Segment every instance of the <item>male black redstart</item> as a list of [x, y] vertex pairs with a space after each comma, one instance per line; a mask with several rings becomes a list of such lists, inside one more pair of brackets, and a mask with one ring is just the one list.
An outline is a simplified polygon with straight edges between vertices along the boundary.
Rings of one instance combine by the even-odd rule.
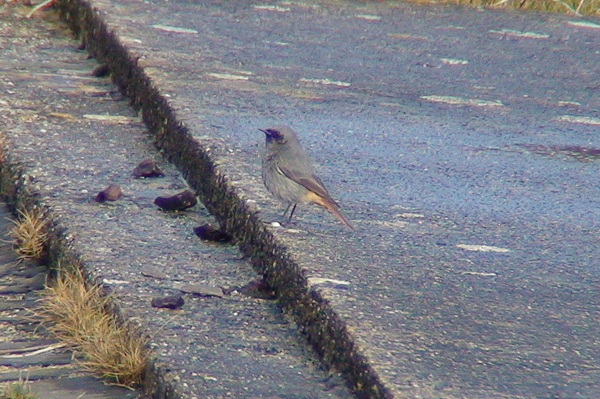
[[266, 129], [260, 129], [266, 136], [266, 150], [262, 159], [262, 178], [267, 189], [276, 197], [287, 205], [284, 215], [292, 207], [288, 221], [289, 223], [298, 204], [315, 203], [326, 208], [348, 227], [353, 228], [349, 220], [341, 213], [339, 205], [333, 200], [321, 181], [316, 175], [308, 155], [301, 145], [295, 132], [288, 125], [276, 125]]

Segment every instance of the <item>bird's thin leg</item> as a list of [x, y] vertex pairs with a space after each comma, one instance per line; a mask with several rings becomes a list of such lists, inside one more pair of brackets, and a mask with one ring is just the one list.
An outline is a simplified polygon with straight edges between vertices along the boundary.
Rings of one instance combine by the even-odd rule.
[[288, 211], [292, 206], [294, 204], [290, 203], [286, 208], [282, 216], [284, 218], [285, 218]]
[[[296, 204], [290, 204], [288, 207], [288, 209], [293, 205], [292, 209], [290, 213], [290, 215], [286, 223], [286, 225], [289, 224], [293, 216], [294, 212], [296, 208]], [[286, 212], [287, 214], [287, 210], [286, 208]], [[285, 216], [285, 213], [284, 214]]]

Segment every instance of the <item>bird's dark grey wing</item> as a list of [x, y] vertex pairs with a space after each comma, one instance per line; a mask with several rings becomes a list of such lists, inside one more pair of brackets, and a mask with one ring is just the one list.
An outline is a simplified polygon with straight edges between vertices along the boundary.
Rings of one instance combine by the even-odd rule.
[[334, 204], [339, 207], [339, 205], [333, 200], [322, 182], [319, 177], [314, 174], [308, 175], [299, 173], [293, 170], [283, 167], [279, 166], [279, 168], [284, 175], [295, 182], [301, 185], [307, 189], [323, 197]]

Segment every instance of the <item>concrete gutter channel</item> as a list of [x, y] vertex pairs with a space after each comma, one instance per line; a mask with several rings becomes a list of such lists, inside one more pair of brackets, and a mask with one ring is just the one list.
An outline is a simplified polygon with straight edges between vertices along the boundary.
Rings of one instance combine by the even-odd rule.
[[[171, 224], [148, 226], [137, 213], [156, 213], [156, 208], [149, 203], [140, 206], [141, 196], [148, 201], [167, 184], [133, 181], [130, 186], [124, 187], [125, 197], [121, 202], [133, 199], [126, 194], [140, 190], [133, 197], [134, 205], [99, 205], [89, 200], [104, 187], [76, 187], [67, 167], [57, 165], [69, 163], [84, 174], [102, 176], [107, 183], [117, 180], [126, 181], [130, 170], [108, 171], [134, 165], [146, 156], [153, 156], [151, 148], [143, 142], [134, 151], [129, 147], [141, 139], [127, 132], [119, 138], [109, 137], [111, 130], [107, 128], [105, 132], [95, 131], [97, 141], [85, 143], [85, 137], [76, 132], [52, 139], [55, 149], [47, 142], [33, 136], [8, 146], [1, 168], [1, 185], [4, 195], [14, 209], [42, 209], [51, 221], [49, 247], [49, 264], [82, 264], [92, 280], [105, 282], [116, 295], [116, 310], [127, 323], [140, 323], [143, 334], [153, 332], [157, 327], [153, 322], [146, 288], [130, 272], [119, 270], [119, 251], [125, 251], [129, 241], [127, 236], [158, 229], [163, 241], [162, 248], [148, 248], [148, 257], [165, 252], [165, 261], [176, 263], [174, 253], [181, 250], [169, 247], [176, 239], [170, 239], [175, 229], [188, 234], [184, 255], [191, 264], [197, 262], [199, 242], [188, 237], [196, 217], [155, 217], [155, 222]], [[318, 291], [310, 287], [301, 269], [291, 258], [279, 241], [265, 226], [252, 207], [237, 194], [236, 190], [215, 164], [211, 151], [227, 151], [217, 145], [209, 150], [194, 140], [161, 93], [160, 86], [153, 84], [138, 63], [89, 3], [77, 0], [59, 0], [54, 6], [95, 59], [109, 67], [114, 81], [139, 112], [157, 148], [184, 176], [210, 214], [214, 215], [222, 229], [234, 237], [243, 256], [277, 293], [280, 305], [288, 312], [325, 363], [338, 369], [360, 398], [387, 398], [391, 395], [356, 347], [344, 323]], [[188, 359], [172, 355], [171, 361], [182, 361], [181, 365], [165, 364], [166, 355], [149, 365], [144, 391], [151, 398], [202, 397], [206, 392], [194, 392], [191, 376], [177, 373], [190, 362], [219, 361], [214, 359]], [[91, 147], [108, 145], [116, 159], [85, 159], [85, 153], [70, 160], [62, 158], [69, 143]], [[62, 188], [48, 183], [44, 162], [54, 157], [56, 170], [64, 169]], [[242, 266], [246, 261], [238, 257], [228, 248], [215, 250]], [[211, 331], [219, 326], [193, 326], [193, 321], [187, 318], [187, 322], [173, 329], [202, 328]], [[205, 310], [201, 306], [195, 311], [228, 312], [222, 300], [218, 305]], [[345, 396], [344, 390], [330, 382], [329, 395]], [[263, 377], [233, 375], [229, 378], [245, 382]], [[102, 231], [109, 219], [123, 229]], [[186, 188], [176, 177], [168, 188], [173, 190]], [[251, 374], [260, 374], [262, 370], [251, 370], [241, 359], [239, 367]], [[134, 285], [141, 295], [120, 288], [119, 284]], [[283, 388], [286, 384], [286, 372], [277, 375]], [[252, 278], [251, 273], [238, 271], [237, 278]], [[288, 326], [282, 329], [293, 341], [292, 327]], [[212, 376], [196, 376], [205, 386]], [[167, 292], [156, 283], [153, 291]], [[86, 209], [90, 219], [83, 219], [82, 209]], [[167, 170], [167, 177], [176, 176], [177, 172]], [[152, 240], [161, 237], [150, 237], [146, 243], [153, 247]], [[206, 220], [210, 217], [200, 210], [200, 217]], [[172, 326], [178, 324], [178, 316], [173, 316]], [[115, 274], [112, 278], [107, 275], [112, 266]], [[104, 170], [97, 170], [94, 166], [104, 164]], [[166, 343], [151, 342], [155, 348]], [[94, 217], [106, 218], [96, 224]], [[229, 393], [240, 398], [242, 393]], [[138, 253], [147, 251], [138, 247]], [[71, 214], [73, 207], [80, 209]]]

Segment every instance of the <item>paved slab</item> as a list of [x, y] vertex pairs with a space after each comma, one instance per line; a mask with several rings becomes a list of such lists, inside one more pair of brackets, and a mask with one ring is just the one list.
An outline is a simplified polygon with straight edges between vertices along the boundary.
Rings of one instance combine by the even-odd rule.
[[[55, 13], [30, 21], [19, 18], [19, 8], [6, 8], [2, 21], [4, 25], [0, 68], [2, 72], [0, 110], [3, 116], [0, 129], [5, 140], [2, 191], [9, 193], [23, 179], [25, 183], [11, 205], [37, 202], [47, 208], [53, 221], [50, 256], [68, 265], [75, 253], [92, 278], [110, 290], [122, 317], [140, 328], [153, 352], [145, 387], [147, 396], [157, 398], [223, 398], [227, 397], [296, 398], [352, 398], [340, 375], [324, 368], [298, 332], [298, 326], [284, 315], [275, 301], [245, 294], [244, 286], [260, 278], [233, 245], [201, 241], [194, 233], [194, 227], [208, 223], [218, 226], [201, 205], [184, 212], [163, 212], [154, 203], [155, 197], [171, 195], [188, 188], [179, 173], [156, 152], [140, 119], [108, 79], [91, 76], [98, 63], [80, 50], [64, 25], [54, 22]], [[155, 157], [165, 177], [136, 179], [131, 173], [141, 160]], [[122, 186], [123, 196], [119, 201], [99, 203], [93, 199], [111, 183]], [[182, 296], [184, 305], [177, 310], [151, 307], [152, 300], [171, 295]], [[50, 382], [38, 388], [43, 391], [50, 385], [61, 392], [68, 387], [58, 382]], [[6, 175], [20, 169], [24, 175], [11, 181]], [[194, 295], [198, 291], [221, 292], [221, 295]], [[89, 396], [92, 392], [79, 389], [76, 394]], [[190, 292], [189, 285], [201, 286]]]
[[264, 219], [275, 220], [279, 212], [260, 184], [258, 155], [262, 139], [256, 128], [282, 121], [295, 127], [320, 167], [319, 171], [358, 228], [350, 234], [327, 215], [313, 209], [301, 209], [294, 229], [275, 231], [298, 263], [313, 277], [347, 281], [346, 289], [319, 289], [350, 327], [353, 337], [385, 383], [397, 396], [448, 397], [587, 397], [599, 395], [596, 336], [598, 325], [598, 209], [598, 108], [600, 99], [594, 80], [598, 73], [598, 53], [589, 50], [598, 40], [599, 29], [568, 17], [390, 4], [269, 3], [215, 2], [201, 4], [178, 1], [168, 4], [103, 1], [94, 2], [158, 86], [198, 141], [214, 149], [220, 167], [246, 197], [258, 202]]
[[[125, 1], [93, 1], [93, 6], [128, 49], [196, 140], [204, 146], [234, 189], [268, 221], [277, 219], [279, 210], [261, 185], [259, 155], [262, 138], [256, 128], [279, 122], [293, 124], [319, 166], [319, 172], [358, 229], [349, 233], [331, 217], [314, 209], [302, 209], [293, 228], [272, 230], [293, 259], [312, 279], [314, 289], [346, 324], [350, 335], [385, 387], [398, 397], [551, 397], [586, 398], [600, 396], [597, 335], [599, 327], [598, 203], [599, 105], [597, 82], [600, 54], [592, 47], [598, 43], [599, 25], [567, 17], [393, 4], [267, 3], [237, 1], [145, 3]], [[339, 281], [316, 285], [314, 278]]]

